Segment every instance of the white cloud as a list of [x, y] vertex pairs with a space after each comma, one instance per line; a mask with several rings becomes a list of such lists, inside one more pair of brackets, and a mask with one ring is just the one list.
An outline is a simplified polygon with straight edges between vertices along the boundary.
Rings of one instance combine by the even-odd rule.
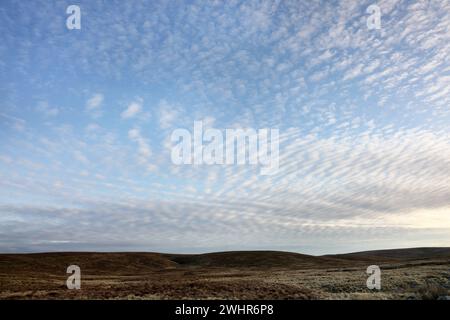
[[137, 100], [129, 104], [127, 108], [121, 113], [121, 117], [124, 119], [127, 119], [135, 117], [138, 114], [142, 111], [142, 107], [143, 101], [142, 99], [137, 99]]
[[166, 100], [161, 100], [159, 104], [159, 122], [160, 126], [162, 129], [166, 129], [172, 127], [174, 123], [180, 115], [179, 112], [178, 108], [173, 105], [169, 104]]
[[104, 99], [104, 98], [103, 94], [97, 93], [87, 100], [86, 105], [86, 110], [88, 114], [94, 118], [99, 118], [102, 114], [102, 106]]
[[37, 111], [47, 117], [53, 117], [59, 114], [59, 108], [55, 107], [50, 107], [47, 101], [43, 101], [39, 102], [37, 107], [36, 108]]
[[143, 137], [139, 129], [135, 128], [128, 131], [128, 138], [132, 141], [136, 142], [138, 145], [138, 155], [137, 159], [140, 164], [145, 166], [147, 170], [152, 171], [155, 169], [154, 163], [153, 165], [150, 161], [150, 160], [152, 153], [148, 140]]
[[104, 98], [105, 97], [101, 94], [97, 93], [98, 94], [95, 94], [87, 101], [86, 106], [87, 110], [92, 110], [100, 108], [103, 102]]

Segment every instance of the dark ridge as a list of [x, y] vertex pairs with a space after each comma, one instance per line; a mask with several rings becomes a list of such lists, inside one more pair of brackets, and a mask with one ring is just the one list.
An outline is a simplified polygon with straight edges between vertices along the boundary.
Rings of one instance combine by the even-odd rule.
[[338, 259], [308, 255], [296, 253], [276, 251], [232, 251], [228, 252], [222, 252], [186, 255], [170, 254], [164, 256], [182, 266], [195, 267], [238, 267], [265, 268], [272, 267], [277, 268], [290, 267], [316, 267], [320, 264], [330, 266], [334, 266], [340, 263]]
[[450, 248], [414, 248], [408, 249], [381, 250], [334, 255], [315, 256], [289, 252], [273, 251], [240, 251], [220, 252], [201, 254], [175, 254], [136, 252], [67, 252], [20, 254], [0, 254], [0, 274], [7, 274], [20, 272], [43, 273], [59, 273], [70, 265], [75, 264], [80, 266], [84, 272], [96, 274], [113, 274], [129, 275], [140, 274], [168, 269], [217, 268], [237, 268], [262, 269], [279, 268], [283, 269], [336, 268], [355, 267], [359, 265], [370, 263], [379, 264], [387, 264], [408, 261], [431, 261], [435, 259], [450, 259]]
[[446, 247], [425, 247], [421, 248], [390, 249], [380, 250], [357, 252], [345, 254], [329, 255], [325, 255], [324, 257], [334, 258], [348, 260], [377, 261], [383, 261], [390, 262], [414, 260], [450, 259], [450, 248]]

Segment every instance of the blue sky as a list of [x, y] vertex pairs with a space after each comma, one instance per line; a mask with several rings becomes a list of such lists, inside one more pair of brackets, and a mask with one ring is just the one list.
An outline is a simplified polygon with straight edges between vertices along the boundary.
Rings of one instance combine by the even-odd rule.
[[[181, 252], [259, 249], [283, 250], [317, 254], [383, 248], [450, 245], [450, 3], [446, 1], [65, 1], [2, 1], [0, 7], [0, 252], [17, 252], [70, 250], [127, 250]], [[175, 166], [170, 159], [170, 133], [177, 128], [192, 129], [194, 121], [201, 121], [214, 128], [277, 128], [280, 133], [280, 168], [276, 175], [262, 176], [256, 166]], [[81, 30], [66, 29], [66, 8], [73, 3], [81, 7]], [[381, 9], [381, 30], [368, 30], [366, 8], [375, 2]]]

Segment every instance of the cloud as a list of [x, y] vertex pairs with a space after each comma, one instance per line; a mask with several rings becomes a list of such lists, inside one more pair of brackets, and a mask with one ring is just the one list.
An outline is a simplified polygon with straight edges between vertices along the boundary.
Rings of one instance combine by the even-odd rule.
[[50, 107], [47, 101], [43, 101], [39, 102], [36, 108], [36, 110], [40, 113], [41, 113], [46, 117], [53, 117], [58, 115], [59, 113], [59, 108], [55, 107]]
[[142, 99], [138, 99], [138, 100], [131, 103], [128, 106], [121, 114], [122, 119], [129, 119], [134, 117], [142, 111], [142, 105], [143, 101]]
[[[19, 3], [0, 12], [4, 40], [0, 44], [0, 91], [3, 98], [0, 115], [0, 233], [4, 250], [62, 248], [58, 241], [70, 241], [66, 248], [171, 248], [175, 251], [188, 248], [257, 247], [289, 249], [298, 242], [316, 253], [326, 249], [346, 251], [371, 247], [450, 244], [447, 213], [449, 208], [450, 136], [450, 48], [449, 44], [450, 2], [381, 1], [382, 30], [368, 30], [366, 23], [368, 1], [293, 1], [197, 2], [175, 3], [139, 1], [113, 1], [106, 6], [100, 2], [86, 3], [91, 30], [75, 41], [68, 41], [58, 6], [42, 0], [31, 5]], [[193, 121], [203, 119], [207, 125], [220, 129], [244, 127], [280, 129], [280, 170], [275, 176], [261, 177], [257, 166], [174, 166], [170, 159], [170, 131], [176, 128], [192, 129]], [[95, 123], [79, 114], [80, 106], [95, 119]], [[108, 117], [100, 117], [104, 111], [104, 97], [108, 97]], [[51, 95], [51, 99], [40, 109], [35, 106]], [[49, 121], [58, 115], [58, 125]]]
[[104, 97], [102, 93], [97, 93], [87, 100], [86, 105], [86, 110], [91, 116], [96, 117], [96, 118], [101, 116], [102, 112], [101, 108], [104, 100]]
[[26, 120], [23, 119], [15, 116], [13, 116], [3, 113], [0, 112], [0, 120], [2, 124], [6, 123], [6, 125], [12, 128], [16, 131], [21, 132], [25, 131], [26, 127]]
[[155, 165], [150, 162], [152, 152], [147, 139], [143, 138], [143, 137], [139, 129], [135, 128], [128, 131], [128, 138], [132, 141], [136, 142], [138, 145], [138, 161], [141, 165], [145, 166], [145, 169], [151, 171], [155, 170]]
[[162, 129], [167, 129], [173, 126], [174, 122], [176, 122], [178, 117], [180, 116], [179, 109], [175, 106], [170, 104], [165, 100], [164, 99], [159, 102], [159, 124]]

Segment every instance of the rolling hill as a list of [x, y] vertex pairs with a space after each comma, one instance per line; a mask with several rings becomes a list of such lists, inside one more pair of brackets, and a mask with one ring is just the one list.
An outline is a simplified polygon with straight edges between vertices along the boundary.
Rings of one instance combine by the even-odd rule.
[[289, 252], [273, 251], [240, 251], [220, 252], [201, 254], [176, 254], [133, 252], [67, 252], [20, 254], [0, 254], [0, 273], [23, 272], [42, 272], [49, 273], [58, 272], [72, 264], [77, 264], [85, 271], [100, 274], [140, 274], [157, 270], [172, 269], [217, 268], [242, 268], [259, 269], [278, 268], [287, 269], [332, 268], [345, 267], [370, 263], [390, 263], [421, 260], [426, 261], [436, 259], [450, 259], [450, 248], [413, 248], [407, 249], [382, 250], [333, 255], [315, 256]]
[[[271, 251], [236, 251], [199, 254], [181, 254], [134, 252], [65, 252], [22, 254], [0, 254], [0, 299], [187, 299], [367, 299], [411, 299], [431, 299], [450, 295], [450, 248], [415, 248], [411, 249], [382, 250], [323, 256], [315, 256], [289, 252]], [[381, 265], [383, 273], [383, 292], [372, 292], [366, 288], [366, 267], [373, 264]], [[66, 268], [73, 264], [80, 266], [82, 283], [81, 290], [68, 290], [66, 284], [67, 277]]]
[[450, 259], [450, 248], [446, 247], [425, 247], [423, 248], [413, 248], [397, 249], [381, 250], [358, 252], [345, 254], [329, 255], [323, 256], [325, 257], [345, 260], [358, 261], [370, 261], [393, 262], [399, 262], [423, 260], [442, 259]]

